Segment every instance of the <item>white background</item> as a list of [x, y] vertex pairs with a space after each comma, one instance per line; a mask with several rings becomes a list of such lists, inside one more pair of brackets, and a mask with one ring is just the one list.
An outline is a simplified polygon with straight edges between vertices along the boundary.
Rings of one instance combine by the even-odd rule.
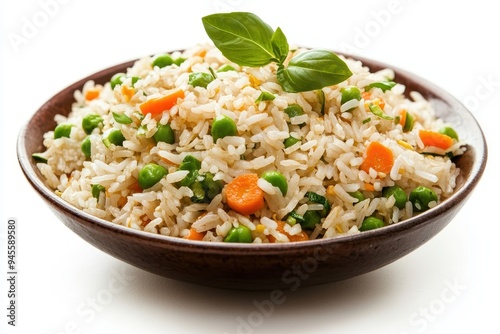
[[[498, 47], [500, 21], [489, 0], [451, 2], [430, 0], [412, 1], [359, 1], [183, 0], [179, 1], [11, 0], [1, 2], [1, 46], [0, 99], [1, 173], [0, 326], [2, 333], [122, 333], [395, 333], [500, 333], [498, 318], [499, 288], [500, 221], [493, 209], [498, 206], [498, 141], [500, 122], [500, 54]], [[78, 79], [114, 64], [162, 51], [186, 48], [207, 40], [200, 17], [218, 11], [250, 11], [259, 15], [274, 28], [280, 25], [291, 43], [348, 51], [380, 60], [418, 74], [444, 88], [469, 107], [485, 132], [490, 148], [489, 162], [484, 177], [467, 204], [447, 228], [417, 251], [382, 269], [347, 281], [287, 292], [285, 302], [262, 314], [256, 306], [269, 298], [269, 292], [244, 292], [213, 289], [165, 279], [131, 267], [97, 250], [72, 233], [49, 210], [24, 178], [17, 163], [15, 148], [18, 131], [40, 105], [57, 92]], [[6, 243], [6, 222], [11, 217], [18, 219], [18, 294], [16, 327], [7, 326]]]

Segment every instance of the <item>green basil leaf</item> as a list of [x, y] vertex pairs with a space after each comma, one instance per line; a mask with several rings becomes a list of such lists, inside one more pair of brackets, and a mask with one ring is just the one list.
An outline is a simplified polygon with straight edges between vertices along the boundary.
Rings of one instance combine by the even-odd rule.
[[273, 29], [254, 14], [243, 12], [233, 12], [231, 13], [221, 13], [209, 15], [202, 18], [202, 22], [208, 35], [215, 45], [227, 59], [241, 66], [247, 66], [256, 67], [265, 66], [276, 59], [273, 46], [271, 41], [274, 33]]
[[310, 91], [333, 85], [341, 82], [349, 78], [352, 74], [345, 62], [332, 52], [325, 50], [308, 50], [293, 57], [286, 68], [282, 64], [278, 68], [277, 75], [278, 81], [285, 91], [293, 93], [298, 92]]
[[379, 82], [376, 82], [372, 83], [365, 87], [365, 88], [367, 91], [373, 88], [379, 88], [384, 92], [388, 90], [391, 90], [396, 84], [396, 82], [390, 81], [383, 81]]
[[287, 39], [282, 30], [278, 27], [274, 33], [271, 40], [272, 45], [274, 53], [274, 54], [280, 63], [283, 63], [286, 59], [288, 55], [289, 49], [289, 45]]
[[134, 121], [133, 120], [124, 114], [120, 114], [113, 112], [112, 114], [114, 119], [117, 123], [124, 124], [130, 124]]

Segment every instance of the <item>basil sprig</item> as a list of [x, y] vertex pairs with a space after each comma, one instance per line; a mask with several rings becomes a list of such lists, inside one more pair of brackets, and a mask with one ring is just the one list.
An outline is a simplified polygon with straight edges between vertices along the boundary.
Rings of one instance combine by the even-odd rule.
[[258, 67], [274, 62], [278, 64], [277, 79], [284, 90], [288, 92], [296, 92], [311, 91], [339, 83], [349, 78], [352, 74], [347, 65], [333, 52], [325, 50], [307, 50], [292, 58], [286, 66], [285, 61], [289, 52], [289, 45], [287, 39], [282, 30], [278, 28], [274, 31], [271, 27], [254, 14], [245, 12], [233, 12], [231, 13], [221, 13], [209, 15], [202, 18], [203, 25], [208, 35], [217, 47], [227, 59], [241, 66]]

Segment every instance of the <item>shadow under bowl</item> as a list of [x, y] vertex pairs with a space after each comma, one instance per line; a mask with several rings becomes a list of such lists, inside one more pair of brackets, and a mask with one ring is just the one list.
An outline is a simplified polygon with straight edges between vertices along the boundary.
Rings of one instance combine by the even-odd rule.
[[418, 91], [434, 106], [437, 115], [453, 126], [467, 145], [466, 153], [454, 161], [461, 171], [453, 195], [435, 207], [408, 220], [378, 229], [354, 235], [336, 238], [284, 244], [245, 244], [201, 242], [163, 236], [135, 230], [94, 217], [70, 205], [54, 193], [46, 184], [31, 155], [43, 151], [43, 134], [55, 128], [54, 116], [58, 114], [67, 115], [71, 109], [74, 91], [82, 88], [85, 81], [94, 80], [98, 85], [108, 82], [113, 74], [126, 71], [135, 61], [123, 63], [95, 73], [69, 86], [51, 98], [39, 108], [30, 120], [20, 131], [17, 144], [17, 152], [20, 165], [28, 181], [63, 223], [79, 236], [99, 249], [123, 261], [149, 272], [173, 279], [209, 286], [234, 289], [256, 290], [286, 289], [327, 283], [346, 279], [369, 272], [391, 263], [421, 246], [443, 229], [461, 209], [482, 176], [487, 160], [487, 147], [481, 128], [468, 110], [446, 91], [415, 75], [374, 60], [355, 56], [351, 58], [360, 60], [373, 71], [391, 67], [396, 73], [395, 81], [405, 85], [407, 91]]

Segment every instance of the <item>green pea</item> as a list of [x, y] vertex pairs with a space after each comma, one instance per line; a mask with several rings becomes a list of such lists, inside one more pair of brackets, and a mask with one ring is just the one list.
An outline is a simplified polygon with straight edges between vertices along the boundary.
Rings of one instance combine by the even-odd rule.
[[102, 141], [107, 148], [108, 146], [108, 148], [113, 144], [117, 146], [122, 146], [125, 139], [125, 138], [122, 133], [119, 129], [114, 128], [107, 131], [106, 132], [103, 136]]
[[219, 115], [213, 120], [211, 130], [211, 134], [215, 143], [219, 139], [228, 136], [237, 136], [238, 132], [236, 124], [232, 119], [227, 116], [223, 115]]
[[459, 139], [459, 137], [456, 131], [452, 128], [448, 126], [444, 127], [439, 130], [439, 133], [443, 134], [449, 137], [458, 141]]
[[301, 142], [301, 139], [298, 139], [292, 136], [291, 136], [284, 140], [284, 144], [285, 148], [286, 148], [290, 147], [299, 142]]
[[212, 74], [203, 72], [194, 72], [196, 73], [191, 73], [189, 76], [188, 83], [194, 87], [201, 87], [206, 88], [210, 82], [214, 81], [214, 77]]
[[91, 145], [90, 136], [88, 136], [82, 141], [81, 148], [82, 152], [83, 152], [86, 158], [90, 158], [91, 154]]
[[160, 165], [153, 163], [147, 163], [139, 172], [138, 177], [138, 181], [140, 186], [143, 190], [148, 189], [152, 187], [160, 181], [168, 172], [166, 168]]
[[285, 176], [278, 171], [270, 170], [271, 171], [266, 171], [259, 176], [274, 186], [279, 188], [283, 196], [286, 196], [288, 188], [287, 180], [286, 180]]
[[114, 75], [113, 75], [110, 81], [111, 88], [114, 89], [117, 85], [121, 85], [125, 79], [126, 77], [127, 76], [123, 73], [118, 73]]
[[228, 64], [225, 64], [218, 68], [217, 72], [221, 72], [236, 71], [236, 70], [233, 66]]
[[99, 200], [100, 196], [100, 193], [105, 191], [105, 187], [99, 184], [93, 184], [91, 188], [91, 192], [92, 196], [98, 200]]
[[437, 202], [438, 200], [437, 194], [432, 190], [428, 188], [423, 186], [419, 186], [413, 190], [410, 194], [409, 199], [413, 206], [414, 210], [421, 212], [425, 211], [429, 209], [429, 203], [433, 202]]
[[174, 62], [172, 58], [169, 54], [163, 54], [158, 56], [153, 60], [152, 65], [152, 67], [158, 66], [156, 67], [162, 68], [173, 64]]
[[384, 226], [384, 221], [378, 218], [371, 216], [370, 217], [366, 217], [363, 221], [360, 228], [359, 227], [359, 231], [365, 231], [380, 228]]
[[291, 226], [295, 225], [297, 223], [297, 219], [293, 217], [290, 215], [288, 215], [285, 221], [285, 222]]
[[406, 112], [406, 118], [405, 123], [403, 127], [403, 131], [405, 132], [408, 132], [412, 130], [414, 125], [414, 117], [408, 112]]
[[394, 195], [395, 201], [395, 206], [400, 209], [404, 209], [407, 201], [407, 196], [405, 191], [400, 187], [396, 185], [395, 186], [387, 187], [383, 189], [382, 194], [384, 197], [389, 198]]
[[288, 115], [290, 119], [294, 117], [299, 116], [304, 114], [303, 108], [300, 105], [296, 104], [292, 104], [283, 110]]
[[179, 57], [180, 58], [176, 58], [173, 62], [173, 64], [174, 64], [178, 66], [179, 66], [187, 59], [183, 58]]
[[300, 222], [300, 226], [301, 225], [303, 229], [307, 229], [311, 230], [315, 228], [317, 224], [321, 224], [321, 216], [319, 212], [310, 210], [304, 213], [303, 217], [304, 221]]
[[132, 87], [134, 87], [136, 82], [139, 80], [140, 80], [140, 78], [136, 76], [133, 76], [131, 79], [131, 83]]
[[201, 163], [198, 159], [191, 155], [186, 155], [181, 163], [179, 167], [180, 170], [187, 170], [191, 171], [198, 170], [201, 168]]
[[84, 116], [82, 120], [82, 127], [85, 133], [87, 134], [91, 134], [94, 129], [102, 124], [103, 120], [104, 119], [100, 116], [96, 114], [89, 114], [85, 116]]
[[349, 192], [348, 194], [358, 200], [354, 203], [358, 203], [361, 202], [366, 199], [364, 195], [360, 190], [353, 192]]
[[74, 126], [71, 124], [58, 124], [54, 130], [54, 139], [56, 139], [64, 137], [70, 137], [71, 129]]
[[160, 142], [164, 142], [170, 144], [174, 144], [175, 142], [175, 136], [174, 132], [169, 124], [158, 124], [157, 126], [157, 130], [153, 136], [154, 139], [156, 143]]
[[228, 233], [224, 239], [224, 242], [232, 242], [247, 243], [251, 243], [252, 241], [252, 236], [251, 231], [248, 227], [241, 225], [237, 227], [233, 227]]
[[[347, 86], [349, 87], [345, 87], [341, 88], [341, 104], [343, 104], [349, 101], [354, 100], [361, 100], [361, 92], [359, 88], [355, 86]], [[355, 108], [351, 108], [346, 112], [351, 112], [356, 108], [354, 107]]]

